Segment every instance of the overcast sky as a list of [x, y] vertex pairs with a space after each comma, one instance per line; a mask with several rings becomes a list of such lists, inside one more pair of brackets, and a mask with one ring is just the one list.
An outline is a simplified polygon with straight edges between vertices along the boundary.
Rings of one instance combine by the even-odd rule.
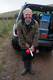
[[12, 11], [20, 9], [22, 5], [26, 2], [28, 3], [41, 4], [45, 4], [43, 5], [49, 4], [53, 4], [53, 0], [0, 0], [0, 13], [2, 13]]

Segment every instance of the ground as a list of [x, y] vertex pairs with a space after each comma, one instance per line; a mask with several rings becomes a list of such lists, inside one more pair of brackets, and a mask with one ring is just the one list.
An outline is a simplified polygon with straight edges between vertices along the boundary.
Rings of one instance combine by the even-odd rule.
[[0, 80], [53, 80], [53, 51], [49, 52], [41, 50], [43, 51], [40, 52], [45, 54], [41, 55], [38, 53], [39, 54], [35, 54], [34, 63], [34, 65], [32, 62], [32, 68], [35, 72], [35, 75], [31, 75], [28, 71], [25, 75], [21, 75], [21, 72], [24, 66], [23, 65], [22, 58], [20, 50], [14, 50], [11, 43], [12, 39], [12, 32], [10, 32], [11, 36], [8, 37], [0, 46]]

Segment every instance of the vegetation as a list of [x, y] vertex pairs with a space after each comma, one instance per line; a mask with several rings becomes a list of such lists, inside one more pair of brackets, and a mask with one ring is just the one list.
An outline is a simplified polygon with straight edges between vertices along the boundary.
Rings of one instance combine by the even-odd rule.
[[14, 22], [15, 24], [15, 19], [11, 19], [13, 20], [4, 20], [5, 24], [4, 26], [3, 20], [0, 20], [0, 45], [6, 38], [6, 37], [10, 36], [9, 31], [11, 31], [13, 28]]
[[[4, 20], [0, 20], [0, 45], [9, 35], [10, 37], [9, 30], [10, 32], [13, 28], [14, 22], [15, 24], [16, 19], [8, 20], [9, 19], [6, 20], [2, 21]], [[13, 11], [0, 14], [0, 18], [3, 17], [14, 17], [16, 13], [17, 14], [18, 14], [20, 10], [15, 10], [17, 11]]]
[[8, 70], [5, 68], [0, 64], [0, 74], [2, 71], [5, 72]]

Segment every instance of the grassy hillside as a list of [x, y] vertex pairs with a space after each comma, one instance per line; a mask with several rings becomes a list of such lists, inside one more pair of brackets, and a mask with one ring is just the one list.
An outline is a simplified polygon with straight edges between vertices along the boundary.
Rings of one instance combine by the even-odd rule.
[[53, 6], [53, 4], [49, 4], [49, 6]]
[[15, 10], [17, 11], [13, 11], [0, 14], [0, 17], [12, 17], [17, 13], [18, 14], [20, 10]]

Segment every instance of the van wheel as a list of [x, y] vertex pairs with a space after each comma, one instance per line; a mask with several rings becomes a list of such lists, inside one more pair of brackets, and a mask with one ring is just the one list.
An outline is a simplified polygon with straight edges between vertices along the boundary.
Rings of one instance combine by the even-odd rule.
[[17, 47], [15, 46], [12, 47], [15, 49], [17, 49]]
[[46, 51], [52, 51], [52, 47], [50, 47], [48, 48], [47, 46]]
[[15, 49], [19, 50], [20, 48], [20, 47], [17, 43], [12, 40], [12, 45], [13, 49]]

